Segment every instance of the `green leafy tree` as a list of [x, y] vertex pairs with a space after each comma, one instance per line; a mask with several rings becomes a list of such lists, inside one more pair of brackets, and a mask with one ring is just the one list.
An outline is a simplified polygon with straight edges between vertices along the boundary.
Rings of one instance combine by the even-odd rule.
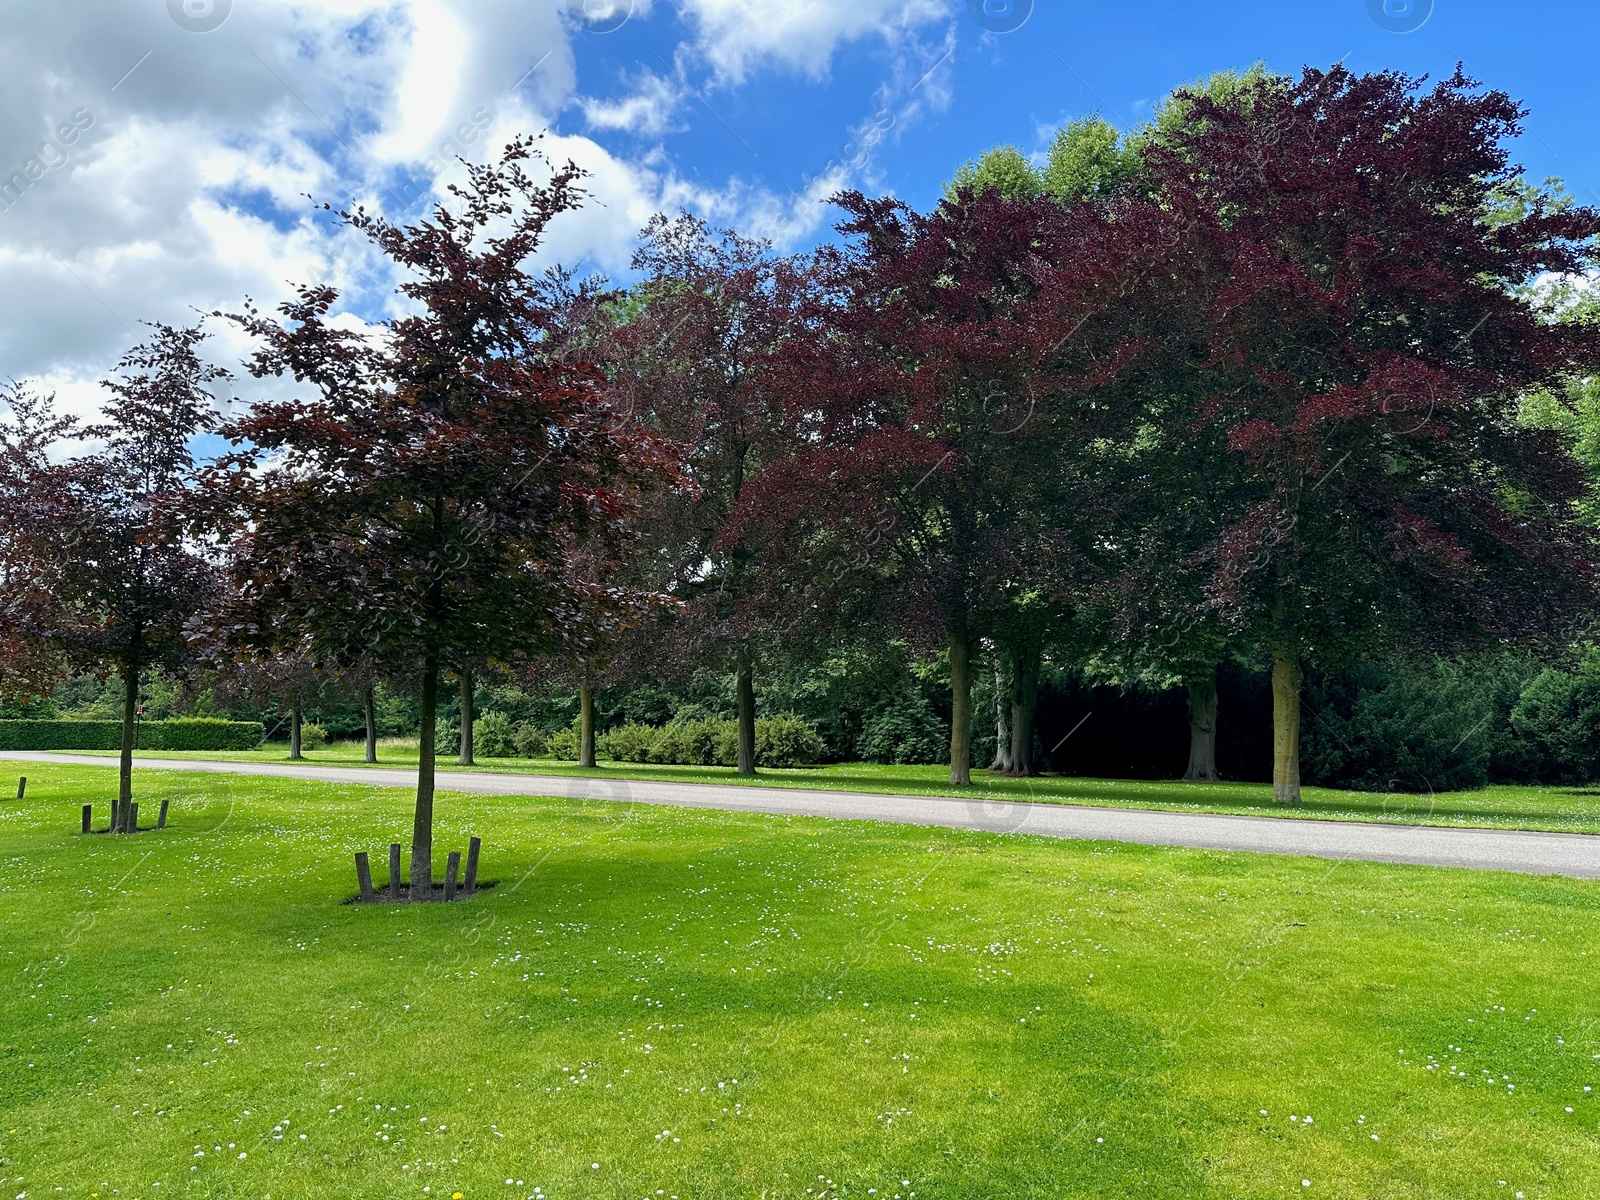
[[976, 159], [962, 164], [944, 190], [946, 199], [954, 201], [963, 190], [979, 191], [992, 190], [1007, 199], [1015, 199], [1036, 196], [1044, 190], [1044, 181], [1027, 157], [1016, 147], [1008, 144], [991, 149]]
[[1108, 195], [1137, 173], [1139, 156], [1110, 122], [1097, 115], [1070, 122], [1056, 132], [1048, 151], [1047, 162], [1039, 177], [1040, 189], [1065, 203]]

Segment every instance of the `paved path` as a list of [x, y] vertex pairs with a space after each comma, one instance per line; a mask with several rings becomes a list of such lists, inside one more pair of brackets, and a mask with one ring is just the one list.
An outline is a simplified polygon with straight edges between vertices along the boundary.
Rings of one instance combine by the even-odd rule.
[[[502, 795], [554, 796], [772, 814], [862, 820], [1229, 851], [1242, 851], [1600, 878], [1600, 835], [1399, 825], [935, 797], [574, 777], [441, 771], [436, 779], [440, 789]], [[140, 769], [212, 772], [408, 788], [416, 786], [413, 770], [259, 763], [143, 759]], [[115, 767], [114, 758], [46, 752], [3, 752], [0, 760]]]

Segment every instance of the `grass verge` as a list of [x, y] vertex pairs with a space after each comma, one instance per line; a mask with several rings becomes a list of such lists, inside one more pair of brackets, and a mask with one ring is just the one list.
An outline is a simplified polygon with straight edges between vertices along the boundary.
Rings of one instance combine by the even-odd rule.
[[76, 836], [78, 806], [107, 796], [102, 769], [36, 768], [25, 802], [0, 801], [0, 977], [0, 1171], [10, 1195], [86, 1197], [552, 1197], [1230, 1197], [1600, 1197], [1600, 1027], [1594, 1013], [1600, 882], [1162, 849], [605, 803], [445, 794], [440, 803], [439, 853], [481, 834], [493, 890], [456, 906], [351, 907], [353, 853], [406, 837], [410, 799], [399, 789], [149, 772], [137, 778], [142, 803], [172, 800], [171, 827], [131, 839]]

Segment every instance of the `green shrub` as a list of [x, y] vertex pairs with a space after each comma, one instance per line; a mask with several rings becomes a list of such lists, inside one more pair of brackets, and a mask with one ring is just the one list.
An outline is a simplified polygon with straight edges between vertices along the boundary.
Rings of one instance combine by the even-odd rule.
[[784, 713], [756, 721], [756, 759], [759, 766], [783, 769], [814, 765], [821, 759], [824, 745], [815, 725], [793, 713]]
[[731, 765], [736, 762], [737, 746], [736, 731], [732, 722], [708, 719], [676, 722], [663, 726], [629, 723], [615, 728], [600, 736], [597, 745], [597, 754], [613, 761], [678, 765]]
[[630, 723], [616, 727], [597, 737], [596, 755], [615, 761], [638, 763], [649, 763], [663, 761], [656, 756], [657, 745], [661, 742], [663, 730], [653, 726]]
[[513, 745], [516, 755], [525, 758], [535, 758], [542, 757], [548, 753], [550, 740], [543, 730], [531, 722], [525, 721], [514, 726], [512, 737]]
[[938, 763], [946, 758], [948, 751], [947, 735], [942, 723], [920, 690], [908, 690], [900, 695], [894, 704], [878, 713], [867, 722], [857, 746], [857, 753], [866, 761], [897, 765]]
[[323, 748], [328, 740], [328, 734], [325, 727], [315, 722], [302, 722], [301, 729], [301, 750], [315, 750]]
[[458, 756], [460, 749], [460, 727], [456, 722], [448, 720], [436, 720], [435, 751], [436, 756]]
[[713, 756], [713, 764], [732, 768], [738, 766], [738, 725], [736, 720], [721, 720], [716, 722], [716, 740]]
[[115, 721], [0, 720], [0, 750], [116, 750], [121, 746], [121, 724]]
[[[674, 764], [704, 766], [724, 764], [727, 757], [727, 728], [733, 723], [715, 718], [695, 718], [675, 721], [664, 729], [657, 747], [655, 761]], [[735, 731], [732, 761], [736, 762], [737, 742]]]
[[1400, 659], [1383, 665], [1365, 664], [1306, 687], [1308, 715], [1302, 726], [1302, 772], [1308, 781], [1328, 786], [1383, 792], [1434, 792], [1479, 788], [1491, 779], [1524, 774], [1538, 765], [1529, 761], [1526, 740], [1513, 728], [1512, 715], [1529, 668], [1524, 661], [1507, 657], [1465, 661], [1439, 660], [1415, 664]]
[[575, 762], [579, 759], [580, 742], [578, 731], [573, 728], [566, 728], [557, 731], [549, 736], [547, 743], [548, 752], [555, 760]]
[[1600, 674], [1589, 665], [1579, 675], [1547, 669], [1528, 686], [1511, 714], [1511, 722], [1519, 737], [1526, 742], [1535, 761], [1533, 771], [1542, 780], [1563, 783], [1589, 783], [1600, 781]]
[[491, 711], [473, 721], [474, 751], [487, 757], [500, 758], [511, 757], [517, 753], [515, 738], [516, 732], [509, 717], [501, 713]]
[[[738, 732], [736, 721], [710, 718], [675, 721], [663, 727], [633, 723], [621, 725], [599, 736], [597, 756], [613, 761], [646, 764], [701, 766], [737, 766]], [[756, 753], [758, 765], [781, 768], [807, 765], [819, 761], [824, 747], [814, 725], [793, 714], [782, 714], [756, 722]]]

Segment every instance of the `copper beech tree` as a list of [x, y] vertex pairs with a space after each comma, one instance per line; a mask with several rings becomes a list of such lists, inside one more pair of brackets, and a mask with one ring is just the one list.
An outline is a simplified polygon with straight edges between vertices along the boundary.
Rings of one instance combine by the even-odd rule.
[[549, 170], [533, 139], [518, 139], [490, 164], [466, 167], [468, 180], [416, 224], [400, 226], [358, 208], [337, 218], [372, 241], [403, 276], [398, 316], [369, 331], [333, 314], [338, 295], [328, 287], [306, 287], [272, 319], [251, 309], [234, 319], [260, 342], [250, 367], [257, 376], [289, 376], [298, 386], [294, 399], [261, 403], [224, 431], [241, 447], [211, 475], [212, 504], [240, 524], [226, 547], [227, 567], [238, 597], [223, 630], [235, 643], [261, 652], [299, 650], [328, 667], [370, 662], [391, 678], [416, 678], [421, 696], [421, 737], [410, 869], [410, 898], [431, 898], [436, 717], [441, 669], [475, 660], [512, 664], [563, 645], [563, 628], [630, 610], [632, 598], [615, 587], [583, 582], [567, 569], [576, 544], [598, 544], [632, 512], [640, 489], [676, 482], [675, 456], [619, 411], [600, 371], [553, 351], [545, 336], [555, 319], [546, 281], [526, 269], [552, 221], [584, 199], [577, 167]]
[[654, 550], [654, 583], [681, 603], [655, 655], [658, 673], [671, 675], [718, 662], [731, 666], [734, 677], [740, 775], [755, 772], [755, 679], [764, 648], [770, 646], [785, 606], [757, 528], [734, 521], [743, 496], [791, 445], [792, 428], [782, 402], [789, 380], [783, 350], [790, 339], [808, 332], [800, 325], [799, 304], [808, 280], [795, 262], [774, 255], [769, 246], [683, 215], [673, 221], [659, 215], [645, 228], [632, 265], [644, 278], [610, 309], [614, 315], [605, 353], [618, 389], [627, 391], [639, 416], [649, 427], [683, 447], [685, 470], [694, 487], [663, 495], [643, 513], [643, 536]]
[[[182, 674], [194, 657], [185, 630], [211, 585], [212, 566], [182, 534], [181, 517], [197, 480], [192, 441], [213, 424], [213, 400], [207, 389], [226, 373], [203, 362], [198, 352], [204, 336], [199, 329], [155, 324], [150, 338], [120, 359], [116, 373], [102, 384], [110, 394], [100, 422], [86, 427], [55, 416], [46, 400], [13, 390], [11, 412], [29, 431], [4, 435], [5, 535], [0, 538], [7, 559], [0, 636], [24, 650], [14, 664], [57, 665], [91, 674], [115, 674], [124, 686], [119, 786], [111, 823], [112, 832], [133, 832], [132, 770], [142, 673], [155, 667]], [[100, 444], [93, 452], [55, 460], [46, 451], [77, 438]], [[36, 677], [33, 690], [47, 691]]]
[[76, 421], [55, 411], [54, 396], [14, 380], [0, 391], [0, 702], [27, 704], [51, 691], [67, 674], [67, 664], [59, 646], [48, 636], [59, 564], [54, 556], [40, 553], [39, 537], [51, 530], [50, 515], [59, 508], [63, 478], [53, 467], [49, 453], [58, 443], [76, 433]]
[[1171, 267], [1182, 301], [1170, 304], [1173, 404], [1166, 412], [1165, 464], [1150, 468], [1172, 496], [1204, 496], [1217, 521], [1167, 545], [1175, 562], [1206, 564], [1205, 607], [1272, 663], [1275, 800], [1299, 803], [1300, 686], [1306, 664], [1335, 667], [1358, 655], [1567, 636], [1594, 600], [1595, 538], [1574, 518], [1587, 481], [1560, 437], [1518, 421], [1521, 395], [1600, 368], [1600, 328], [1591, 322], [1553, 322], [1523, 285], [1543, 274], [1574, 275], [1589, 269], [1600, 211], [1532, 202], [1517, 220], [1498, 218], [1498, 190], [1517, 177], [1504, 144], [1518, 133], [1522, 110], [1502, 92], [1480, 90], [1460, 73], [1428, 90], [1395, 73], [1359, 75], [1309, 70], [1293, 85], [1264, 79], [1224, 97], [1192, 96], [1189, 121], [1143, 155], [1148, 206], [1186, 249]]
[[786, 415], [796, 431], [792, 453], [769, 469], [744, 508], [743, 520], [766, 523], [784, 554], [810, 561], [817, 576], [838, 578], [844, 590], [877, 592], [879, 611], [913, 642], [943, 647], [948, 656], [952, 700], [950, 782], [970, 784], [974, 652], [984, 635], [1013, 638], [1012, 651], [1036, 655], [1039, 643], [1021, 638], [1030, 610], [1061, 611], [1090, 579], [1120, 474], [1103, 447], [1115, 443], [1120, 414], [1092, 396], [1145, 349], [1131, 297], [1149, 221], [1119, 240], [1107, 239], [1102, 208], [967, 189], [927, 216], [896, 202], [841, 195], [848, 244], [821, 252], [817, 268], [826, 289], [812, 338], [791, 343]]

